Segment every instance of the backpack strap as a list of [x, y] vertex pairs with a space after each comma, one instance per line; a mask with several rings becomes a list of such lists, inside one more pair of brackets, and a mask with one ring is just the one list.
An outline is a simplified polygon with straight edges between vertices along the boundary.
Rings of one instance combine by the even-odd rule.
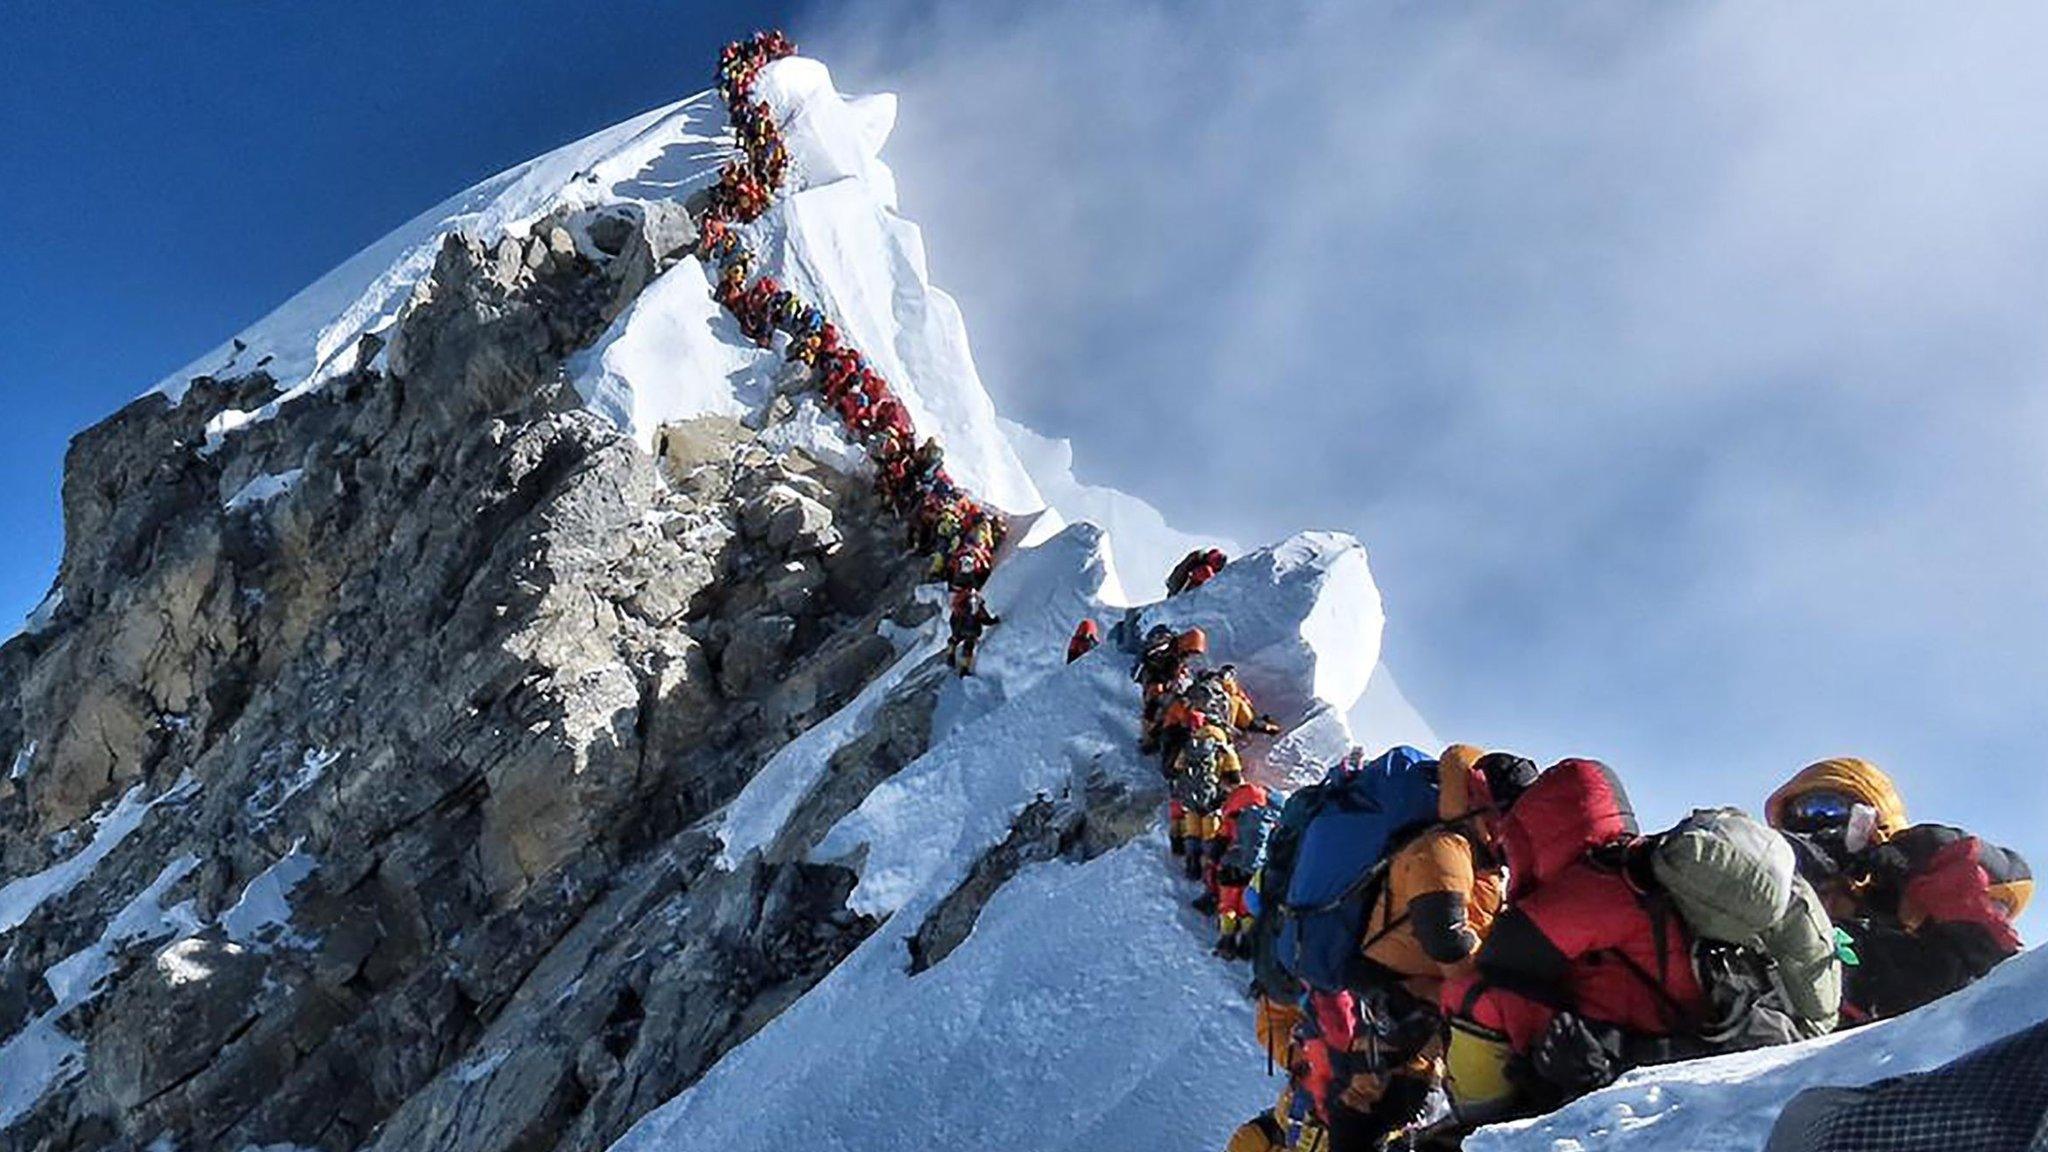
[[1667, 1027], [1674, 1031], [1695, 1031], [1699, 1025], [1694, 1013], [1687, 1011], [1670, 992], [1668, 987], [1669, 965], [1669, 911], [1661, 901], [1648, 894], [1638, 894], [1638, 902], [1651, 919], [1653, 941], [1657, 954], [1658, 971], [1654, 976], [1623, 950], [1616, 948], [1604, 949], [1601, 954], [1610, 955], [1638, 978], [1657, 1000]]

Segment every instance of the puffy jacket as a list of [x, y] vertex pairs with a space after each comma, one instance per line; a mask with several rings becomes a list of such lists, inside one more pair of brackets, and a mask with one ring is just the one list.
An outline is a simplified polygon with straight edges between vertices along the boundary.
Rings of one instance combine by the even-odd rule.
[[1846, 924], [1860, 961], [1846, 972], [1846, 995], [1853, 1015], [1866, 1019], [1898, 1015], [1966, 986], [2022, 949], [2015, 921], [2030, 901], [2033, 878], [2020, 855], [1950, 826], [1923, 823], [1903, 830], [1859, 856], [1857, 863], [1866, 878], [1858, 888], [1859, 915]]
[[1443, 821], [1400, 848], [1389, 862], [1386, 881], [1368, 913], [1361, 948], [1366, 958], [1397, 977], [1413, 995], [1435, 1002], [1444, 980], [1471, 959], [1499, 913], [1506, 888], [1501, 868], [1487, 847], [1492, 804], [1484, 777], [1475, 768], [1481, 750], [1467, 745], [1451, 745], [1439, 759], [1439, 818]]
[[1200, 761], [1205, 754], [1210, 760], [1199, 773], [1207, 787], [1215, 793], [1215, 804], [1203, 805], [1190, 799], [1189, 795], [1182, 795], [1183, 802], [1193, 809], [1209, 811], [1221, 803], [1223, 782], [1242, 775], [1242, 764], [1226, 731], [1212, 724], [1195, 731], [1177, 752], [1169, 774], [1178, 778], [1195, 775]]
[[1768, 798], [1765, 810], [1766, 821], [1775, 828], [1784, 828], [1784, 811], [1791, 801], [1803, 795], [1820, 792], [1835, 792], [1871, 806], [1877, 813], [1875, 833], [1879, 841], [1906, 829], [1908, 822], [1905, 804], [1889, 777], [1873, 764], [1857, 758], [1839, 757], [1820, 761], [1806, 767]]
[[1071, 638], [1067, 649], [1066, 660], [1069, 663], [1075, 662], [1093, 650], [1100, 642], [1099, 625], [1092, 619], [1084, 619], [1077, 627]]
[[1498, 918], [1477, 956], [1477, 973], [1454, 978], [1442, 990], [1445, 1009], [1505, 1035], [1516, 1053], [1527, 1053], [1560, 1010], [1646, 1036], [1664, 1036], [1683, 1030], [1704, 1011], [1704, 995], [1691, 966], [1691, 938], [1676, 915], [1656, 910], [1605, 851], [1628, 843], [1638, 832], [1632, 810], [1614, 773], [1596, 760], [1565, 760], [1544, 773], [1501, 821], [1500, 834], [1511, 876], [1510, 909]]

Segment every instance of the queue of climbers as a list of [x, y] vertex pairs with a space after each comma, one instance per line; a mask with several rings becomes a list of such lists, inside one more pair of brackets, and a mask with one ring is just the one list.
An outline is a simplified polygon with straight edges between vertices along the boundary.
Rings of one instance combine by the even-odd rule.
[[[1141, 743], [1169, 779], [1169, 847], [1198, 891], [1192, 905], [1216, 919], [1216, 954], [1250, 964], [1258, 1043], [1286, 1077], [1275, 1104], [1230, 1135], [1229, 1152], [1454, 1147], [1473, 1126], [1554, 1108], [1636, 1066], [1780, 1043], [1899, 1014], [1967, 985], [2021, 948], [2014, 922], [2031, 897], [2032, 877], [2020, 856], [1950, 825], [1911, 824], [1891, 780], [1866, 761], [1842, 758], [1809, 765], [1767, 800], [1762, 822], [1734, 808], [1700, 810], [1664, 832], [1642, 834], [1618, 775], [1597, 760], [1566, 759], [1545, 770], [1515, 754], [1454, 744], [1435, 756], [1404, 746], [1370, 758], [1355, 749], [1315, 783], [1284, 796], [1248, 774], [1238, 742], [1281, 730], [1257, 709], [1229, 663], [1209, 668], [1204, 630], [1158, 627], [1142, 638], [1133, 677], [1142, 686]], [[697, 255], [716, 271], [716, 298], [758, 346], [782, 348], [873, 464], [878, 497], [907, 524], [908, 544], [952, 590], [950, 664], [970, 676], [983, 632], [1000, 622], [981, 595], [1009, 525], [950, 479], [938, 441], [920, 437], [902, 399], [824, 313], [755, 268], [743, 228], [769, 209], [793, 162], [770, 106], [752, 95], [761, 68], [795, 50], [773, 31], [726, 46], [717, 75], [739, 149], [704, 200]], [[1168, 575], [1171, 596], [1202, 587], [1227, 565], [1220, 549], [1196, 549]], [[1069, 641], [1070, 663], [1101, 644], [1100, 628], [1085, 621]]]
[[1804, 769], [1768, 800], [1762, 822], [1734, 808], [1699, 809], [1670, 829], [1643, 835], [1618, 775], [1599, 761], [1569, 758], [1545, 770], [1514, 754], [1453, 744], [1434, 757], [1404, 746], [1369, 760], [1356, 750], [1315, 785], [1298, 790], [1253, 824], [1241, 814], [1214, 827], [1249, 910], [1219, 917], [1219, 930], [1239, 942], [1223, 953], [1252, 961], [1259, 1041], [1289, 1079], [1276, 1104], [1232, 1134], [1229, 1150], [1453, 1148], [1472, 1127], [1551, 1110], [1634, 1067], [1791, 1042], [1907, 1011], [1966, 985], [2021, 949], [2014, 923], [2031, 896], [2031, 875], [2021, 857], [1953, 826], [1907, 823], [1903, 801], [1882, 771], [1859, 759], [1830, 759]]
[[1006, 517], [961, 488], [946, 471], [943, 448], [935, 438], [920, 438], [908, 409], [883, 376], [824, 313], [768, 275], [754, 276], [756, 257], [742, 229], [769, 209], [791, 166], [789, 150], [768, 103], [754, 98], [754, 84], [763, 67], [796, 51], [784, 34], [772, 31], [726, 45], [720, 58], [716, 87], [727, 106], [738, 151], [723, 167], [700, 216], [697, 256], [716, 272], [715, 299], [734, 316], [744, 336], [767, 349], [781, 336], [786, 360], [799, 368], [826, 410], [832, 413], [873, 465], [877, 495], [907, 526], [909, 548], [927, 559], [926, 577], [954, 588], [950, 657], [955, 668], [969, 675], [982, 630], [997, 622], [979, 597], [1010, 529]]
[[1400, 746], [1373, 758], [1356, 748], [1315, 783], [1285, 796], [1250, 777], [1238, 742], [1281, 727], [1258, 712], [1228, 663], [1210, 669], [1204, 629], [1155, 626], [1139, 641], [1132, 676], [1142, 687], [1140, 750], [1157, 755], [1169, 783], [1169, 848], [1198, 890], [1191, 905], [1216, 919], [1218, 956], [1249, 963], [1257, 1041], [1285, 1080], [1275, 1103], [1230, 1134], [1227, 1152], [1455, 1148], [1473, 1127], [1551, 1110], [1635, 1067], [1802, 1040], [1911, 1010], [1975, 981], [2022, 947], [2014, 924], [2031, 897], [2032, 875], [2019, 855], [1953, 826], [1909, 823], [1903, 799], [1881, 769], [1847, 757], [1809, 765], [1767, 799], [1761, 820], [1735, 808], [1699, 809], [1669, 829], [1643, 834], [1618, 774], [1598, 760], [1568, 758], [1546, 769], [1515, 753], [1454, 744], [1435, 755]]

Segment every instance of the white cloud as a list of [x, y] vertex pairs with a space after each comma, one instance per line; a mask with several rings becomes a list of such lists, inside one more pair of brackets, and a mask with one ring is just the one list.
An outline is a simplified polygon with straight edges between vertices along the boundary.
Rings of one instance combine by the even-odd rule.
[[2020, 5], [1934, 10], [1902, 4], [1599, 6], [1574, 13], [1420, 5], [1100, 5], [1054, 0], [1003, 13], [875, 2], [838, 7], [810, 35], [845, 83], [893, 88], [905, 97], [890, 159], [930, 243], [934, 277], [962, 299], [989, 383], [1010, 415], [1073, 442], [1085, 471], [1156, 502], [1177, 524], [1263, 539], [1304, 524], [1355, 529], [1368, 541], [1389, 600], [1390, 646], [1421, 709], [1446, 733], [1613, 758], [1660, 817], [1693, 800], [1750, 801], [1805, 758], [1856, 748], [1893, 765], [1926, 815], [1972, 821], [2039, 854], [2041, 685], [2048, 677], [2044, 434], [2047, 430], [2048, 145], [2036, 128], [2048, 81], [2037, 61], [2048, 10]]

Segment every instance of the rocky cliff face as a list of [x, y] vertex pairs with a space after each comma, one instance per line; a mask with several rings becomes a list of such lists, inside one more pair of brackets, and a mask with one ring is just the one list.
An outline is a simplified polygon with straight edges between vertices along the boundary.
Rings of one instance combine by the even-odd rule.
[[[621, 211], [549, 221], [489, 247], [451, 234], [389, 340], [357, 350], [362, 367], [224, 437], [222, 413], [261, 410], [277, 384], [261, 371], [195, 381], [178, 403], [153, 393], [78, 437], [67, 461], [61, 605], [0, 652], [0, 740], [16, 751], [0, 792], [0, 1037], [0, 1115], [9, 1148], [181, 1147], [599, 1148], [749, 1033], [875, 927], [842, 907], [851, 874], [798, 861], [709, 873], [710, 841], [692, 825], [732, 796], [771, 752], [842, 703], [898, 655], [883, 626], [923, 620], [898, 533], [859, 484], [795, 451], [768, 450], [739, 422], [708, 419], [665, 430], [660, 459], [578, 404], [561, 371], [690, 240], [687, 219]], [[870, 754], [886, 767], [922, 751], [914, 714]]]

